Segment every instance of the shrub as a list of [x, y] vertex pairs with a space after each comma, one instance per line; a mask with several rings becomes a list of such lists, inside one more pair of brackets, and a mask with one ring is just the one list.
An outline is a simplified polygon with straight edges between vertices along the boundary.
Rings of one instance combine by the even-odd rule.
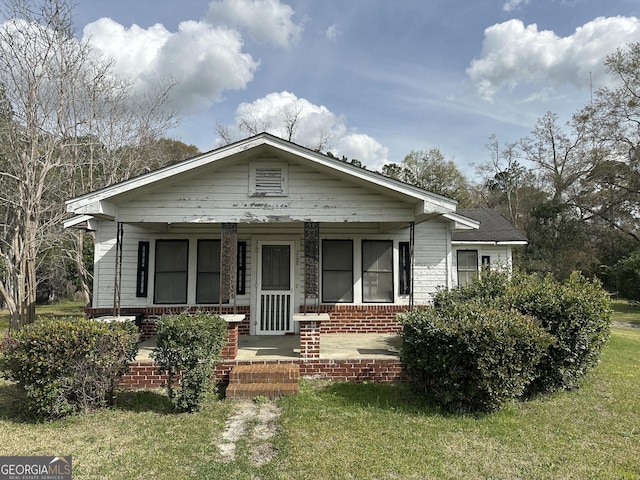
[[581, 377], [591, 368], [597, 365], [601, 352], [609, 338], [611, 318], [610, 298], [602, 288], [598, 279], [591, 281], [575, 272], [563, 283], [555, 282], [550, 275], [543, 278], [533, 275], [517, 274], [504, 299], [505, 303], [523, 313], [537, 318], [545, 329], [556, 338], [556, 342], [550, 346], [538, 367], [537, 379], [529, 386], [529, 394], [546, 393], [558, 390], [576, 388]]
[[5, 342], [0, 362], [4, 378], [16, 381], [26, 394], [28, 410], [38, 417], [57, 418], [78, 412], [84, 412], [110, 404], [113, 399], [113, 393], [118, 377], [127, 371], [129, 361], [136, 357], [138, 336], [135, 325], [128, 323], [107, 323], [84, 319], [65, 318], [61, 319], [43, 319], [16, 332]]
[[403, 367], [418, 383], [425, 393], [446, 409], [456, 411], [492, 411], [498, 409], [507, 400], [521, 396], [527, 386], [536, 376], [536, 364], [542, 357], [553, 339], [531, 318], [514, 311], [499, 310], [476, 299], [425, 310], [409, 312], [400, 316], [403, 323], [403, 344], [400, 356]]
[[226, 345], [227, 329], [226, 322], [219, 316], [199, 312], [192, 314], [186, 312], [179, 315], [164, 316], [159, 319], [157, 326], [157, 346], [153, 354], [153, 358], [160, 371], [168, 373], [167, 392], [175, 410], [191, 412], [200, 408], [211, 385], [211, 378], [215, 364], [220, 360], [223, 347]]
[[579, 380], [589, 369], [597, 364], [601, 351], [609, 338], [611, 311], [609, 297], [597, 279], [589, 280], [575, 272], [563, 283], [556, 282], [551, 275], [543, 276], [516, 271], [511, 276], [505, 272], [485, 270], [479, 280], [455, 289], [438, 291], [433, 302], [437, 309], [445, 308], [474, 298], [501, 310], [514, 309], [523, 314], [535, 317], [546, 331], [555, 337], [556, 341], [550, 346], [538, 367], [537, 379], [528, 388], [529, 393], [546, 393], [558, 390], [577, 387]]

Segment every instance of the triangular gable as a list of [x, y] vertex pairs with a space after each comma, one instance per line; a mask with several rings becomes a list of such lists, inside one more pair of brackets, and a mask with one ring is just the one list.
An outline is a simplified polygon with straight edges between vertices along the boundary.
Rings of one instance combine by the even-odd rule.
[[117, 209], [114, 202], [119, 198], [130, 196], [147, 189], [191, 175], [196, 175], [199, 169], [217, 167], [222, 168], [240, 159], [248, 158], [258, 152], [276, 153], [279, 157], [305, 163], [315, 169], [361, 186], [376, 190], [386, 196], [403, 199], [416, 205], [414, 211], [417, 222], [435, 216], [455, 212], [456, 205], [455, 201], [410, 185], [330, 157], [266, 133], [261, 134], [220, 148], [174, 164], [66, 201], [67, 211], [81, 215], [89, 215], [112, 219], [117, 216]]

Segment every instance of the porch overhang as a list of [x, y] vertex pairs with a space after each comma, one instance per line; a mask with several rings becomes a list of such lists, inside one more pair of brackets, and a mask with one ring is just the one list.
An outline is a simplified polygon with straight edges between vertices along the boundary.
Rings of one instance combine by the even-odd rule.
[[529, 243], [526, 241], [519, 240], [515, 241], [453, 241], [450, 243], [454, 246], [466, 245], [489, 246], [501, 246], [526, 245]]

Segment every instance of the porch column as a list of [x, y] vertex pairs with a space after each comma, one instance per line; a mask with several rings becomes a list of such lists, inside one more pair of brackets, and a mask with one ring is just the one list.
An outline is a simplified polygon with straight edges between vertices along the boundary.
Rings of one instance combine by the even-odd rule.
[[222, 310], [222, 305], [224, 301], [229, 301], [229, 306], [233, 306], [233, 311], [235, 314], [236, 300], [236, 294], [237, 254], [237, 223], [221, 223], [221, 230], [220, 287], [220, 310]]
[[299, 321], [300, 327], [300, 356], [303, 360], [318, 359], [320, 356], [320, 321], [312, 320]]
[[222, 358], [225, 360], [232, 360], [236, 358], [238, 351], [239, 324], [245, 319], [245, 315], [241, 314], [227, 314], [221, 316], [227, 323], [227, 340], [222, 352]]
[[328, 313], [299, 313], [293, 315], [293, 321], [299, 324], [300, 340], [300, 356], [303, 360], [320, 359], [320, 333], [322, 321], [327, 321], [331, 318]]
[[307, 300], [311, 298], [314, 302], [314, 312], [318, 312], [319, 298], [319, 223], [317, 222], [305, 222], [304, 227], [304, 293], [303, 304], [305, 313], [308, 311], [307, 306]]
[[227, 341], [222, 351], [222, 358], [225, 360], [232, 360], [236, 358], [238, 351], [238, 322], [227, 322]]

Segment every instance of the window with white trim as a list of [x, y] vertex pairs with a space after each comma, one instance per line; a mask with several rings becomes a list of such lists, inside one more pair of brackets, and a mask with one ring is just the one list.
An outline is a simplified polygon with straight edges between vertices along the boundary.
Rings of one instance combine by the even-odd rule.
[[458, 285], [465, 285], [474, 281], [478, 276], [478, 250], [457, 250], [457, 265]]
[[207, 304], [218, 303], [220, 298], [220, 269], [221, 263], [220, 259], [221, 253], [221, 240], [198, 240], [197, 257], [196, 304]]
[[353, 302], [353, 240], [322, 240], [322, 303], [349, 303]]
[[393, 242], [389, 240], [362, 240], [362, 298], [364, 302], [392, 303], [394, 299], [393, 278]]
[[159, 304], [183, 304], [187, 303], [188, 257], [189, 244], [188, 240], [156, 240], [155, 259], [154, 298], [154, 303]]

